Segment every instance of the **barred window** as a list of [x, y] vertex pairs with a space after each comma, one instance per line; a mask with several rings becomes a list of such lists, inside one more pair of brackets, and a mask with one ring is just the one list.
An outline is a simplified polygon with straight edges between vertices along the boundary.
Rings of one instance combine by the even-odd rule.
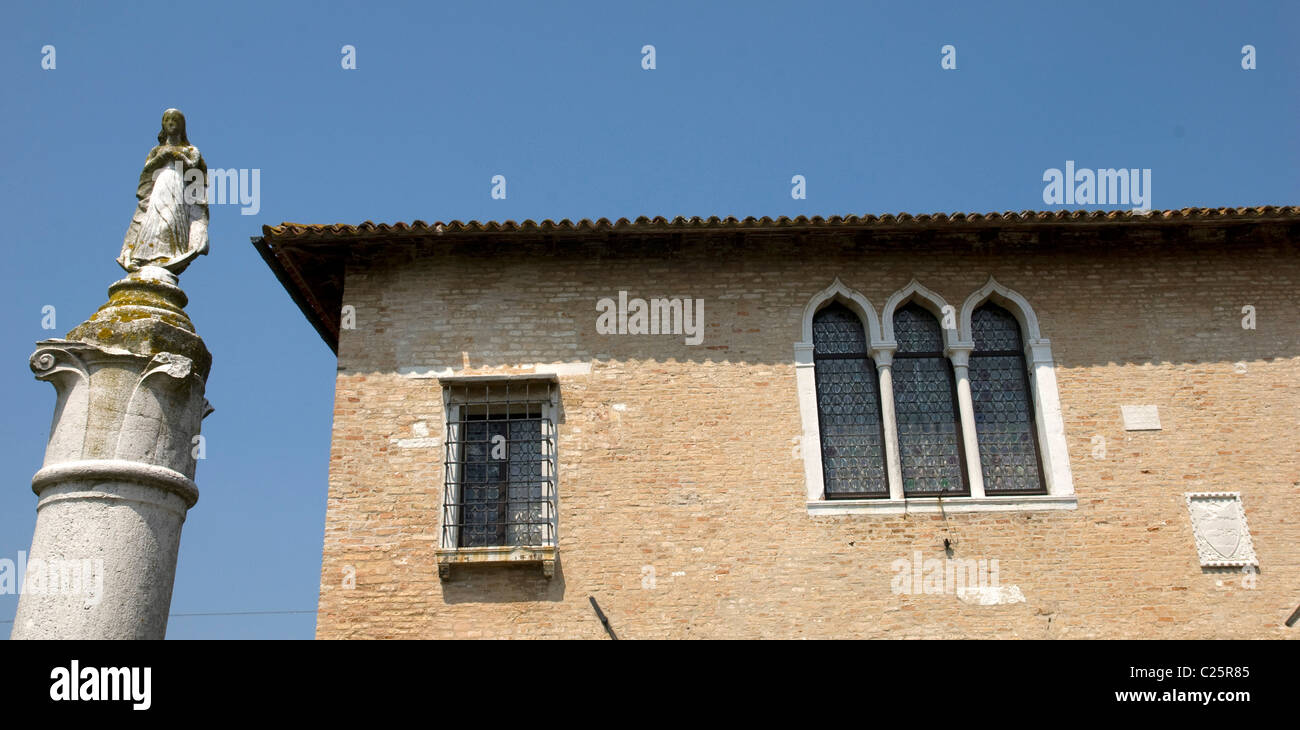
[[888, 497], [889, 493], [883, 455], [884, 434], [876, 366], [870, 357], [862, 323], [856, 314], [842, 304], [833, 303], [814, 314], [813, 339], [818, 416], [826, 498], [871, 497]]
[[970, 359], [970, 384], [986, 494], [1045, 493], [1033, 406], [1019, 323], [1009, 311], [992, 303], [985, 303], [971, 314], [971, 331], [975, 346]]
[[908, 496], [936, 495], [943, 496], [968, 494], [954, 376], [950, 361], [945, 355], [941, 329], [936, 317], [914, 302], [898, 309], [893, 315], [893, 327], [898, 346], [893, 365], [895, 411], [904, 494]]
[[447, 413], [443, 539], [444, 548], [469, 548], [515, 546], [551, 546], [555, 544], [555, 428], [552, 405], [553, 383], [535, 380], [515, 382], [496, 380], [492, 381], [448, 384], [444, 393]]

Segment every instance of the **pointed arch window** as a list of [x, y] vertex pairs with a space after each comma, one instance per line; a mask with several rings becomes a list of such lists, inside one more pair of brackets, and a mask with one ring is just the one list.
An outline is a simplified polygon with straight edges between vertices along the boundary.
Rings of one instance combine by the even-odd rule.
[[970, 359], [970, 386], [986, 495], [1046, 493], [1030, 384], [1019, 323], [1011, 312], [991, 302], [986, 302], [971, 314], [971, 330], [974, 346]]
[[889, 497], [889, 491], [883, 453], [884, 435], [877, 370], [870, 356], [862, 320], [844, 304], [833, 302], [816, 313], [813, 319], [813, 352], [825, 495], [827, 499], [840, 498]]
[[898, 345], [893, 364], [893, 386], [901, 472], [904, 494], [908, 496], [938, 495], [943, 496], [969, 494], [962, 451], [962, 437], [953, 369], [944, 352], [943, 336], [938, 320], [921, 306], [913, 302], [896, 310], [893, 316], [893, 331]]

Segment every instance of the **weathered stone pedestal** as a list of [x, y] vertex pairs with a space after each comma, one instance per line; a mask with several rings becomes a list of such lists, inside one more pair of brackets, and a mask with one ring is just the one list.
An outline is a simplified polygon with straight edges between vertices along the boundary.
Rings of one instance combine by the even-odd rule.
[[198, 436], [202, 419], [212, 410], [203, 396], [212, 358], [182, 308], [188, 303], [173, 274], [159, 267], [146, 266], [111, 286], [109, 302], [64, 338], [39, 342], [29, 362], [37, 378], [52, 383], [58, 398], [43, 467], [34, 477], [32, 486], [39, 498], [35, 531], [12, 634], [14, 639], [161, 639], [165, 636], [182, 525], [188, 509], [198, 501], [198, 489], [194, 482]]

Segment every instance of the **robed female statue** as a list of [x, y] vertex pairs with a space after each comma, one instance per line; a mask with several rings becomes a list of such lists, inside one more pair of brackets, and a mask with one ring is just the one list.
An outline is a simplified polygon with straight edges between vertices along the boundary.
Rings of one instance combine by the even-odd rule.
[[208, 252], [208, 211], [206, 199], [207, 170], [199, 150], [188, 142], [184, 115], [177, 108], [164, 111], [157, 145], [149, 153], [140, 176], [137, 191], [138, 205], [127, 232], [118, 262], [126, 271], [135, 271], [146, 265], [159, 266], [179, 275], [196, 256]]

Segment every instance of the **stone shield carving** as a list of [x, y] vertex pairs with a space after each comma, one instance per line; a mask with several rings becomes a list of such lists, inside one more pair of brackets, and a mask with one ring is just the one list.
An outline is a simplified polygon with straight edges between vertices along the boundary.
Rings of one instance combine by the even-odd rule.
[[1228, 567], [1257, 566], [1258, 562], [1253, 547], [1240, 494], [1235, 492], [1218, 493], [1189, 493], [1185, 494], [1202, 567]]

